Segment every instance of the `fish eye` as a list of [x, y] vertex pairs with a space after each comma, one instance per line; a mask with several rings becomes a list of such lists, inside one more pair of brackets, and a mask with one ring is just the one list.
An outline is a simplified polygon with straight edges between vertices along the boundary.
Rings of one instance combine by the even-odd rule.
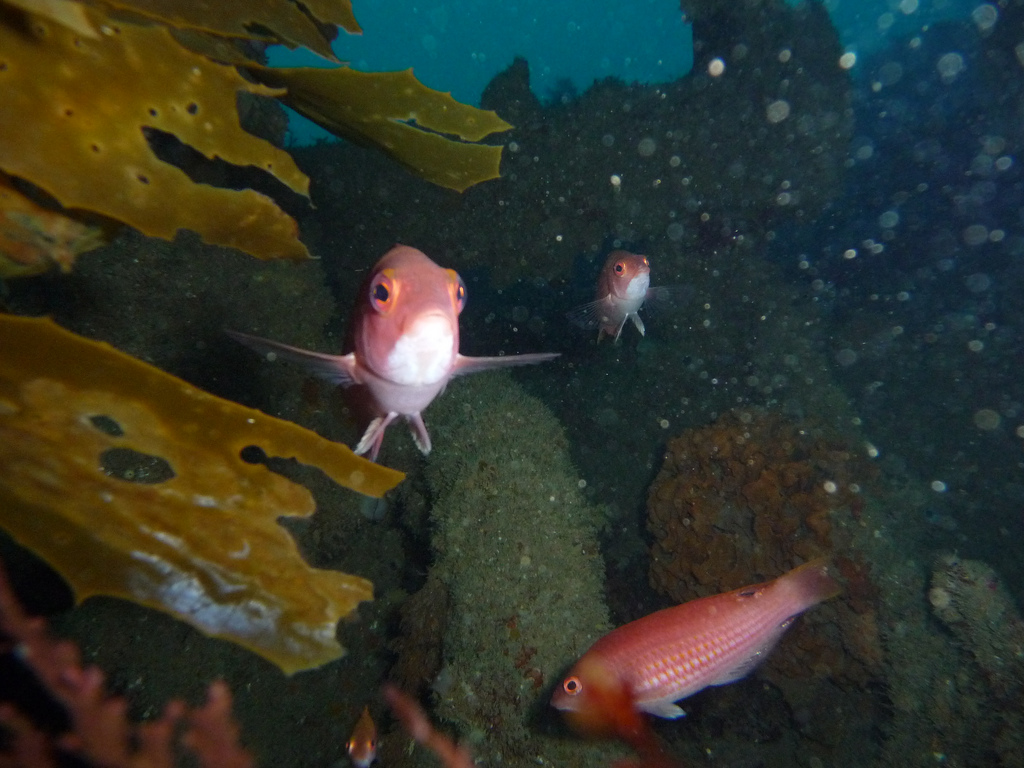
[[618, 261], [614, 266], [614, 271], [618, 274], [622, 274], [625, 270], [625, 263], [622, 261]]
[[465, 284], [460, 276], [453, 270], [448, 270], [451, 277], [450, 289], [455, 307], [456, 313], [461, 313], [465, 305], [467, 297], [467, 290]]
[[566, 679], [563, 683], [563, 689], [565, 693], [571, 696], [576, 696], [581, 692], [583, 687], [581, 682], [578, 677], [573, 676]]
[[389, 311], [394, 303], [396, 291], [392, 276], [387, 273], [391, 270], [385, 270], [374, 278], [369, 287], [369, 296], [370, 302], [374, 309], [381, 313]]

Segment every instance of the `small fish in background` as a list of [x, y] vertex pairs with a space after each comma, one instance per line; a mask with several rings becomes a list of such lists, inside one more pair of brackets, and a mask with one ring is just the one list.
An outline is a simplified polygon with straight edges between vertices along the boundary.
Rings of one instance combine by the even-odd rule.
[[609, 687], [608, 676], [629, 692], [637, 709], [664, 718], [676, 719], [686, 713], [674, 703], [710, 686], [726, 685], [747, 675], [766, 657], [799, 614], [841, 592], [823, 559], [815, 559], [773, 580], [664, 609], [615, 629], [595, 642], [557, 688], [550, 703], [557, 709], [577, 713], [590, 713], [591, 719], [610, 716], [601, 701]]
[[355, 768], [368, 768], [377, 758], [377, 733], [375, 725], [367, 707], [365, 707], [356, 723], [347, 744], [347, 752]]
[[671, 290], [665, 287], [650, 288], [650, 265], [647, 256], [617, 250], [610, 253], [598, 278], [596, 300], [577, 307], [567, 312], [567, 317], [573, 324], [589, 330], [598, 329], [598, 342], [606, 335], [613, 336], [617, 342], [627, 321], [631, 320], [641, 335], [645, 335], [645, 326], [638, 313], [645, 302], [668, 300]]
[[398, 244], [385, 254], [375, 266], [357, 298], [352, 321], [352, 351], [342, 356], [309, 351], [227, 329], [228, 336], [270, 359], [279, 358], [301, 365], [309, 372], [343, 387], [360, 387], [371, 421], [353, 452], [376, 461], [386, 429], [397, 416], [405, 417], [417, 446], [425, 456], [431, 449], [431, 440], [420, 413], [442, 392], [451, 378], [469, 373], [544, 362], [559, 357], [558, 352], [487, 357], [469, 357], [459, 354], [459, 316], [466, 302], [466, 286], [454, 270], [442, 268], [417, 249]]

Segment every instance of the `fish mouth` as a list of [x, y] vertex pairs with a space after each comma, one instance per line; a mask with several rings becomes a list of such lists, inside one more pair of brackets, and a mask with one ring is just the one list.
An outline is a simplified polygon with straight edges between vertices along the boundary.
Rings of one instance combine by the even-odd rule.
[[574, 702], [570, 699], [558, 688], [552, 696], [549, 703], [552, 707], [560, 711], [575, 711]]
[[448, 316], [438, 311], [416, 317], [405, 325], [401, 336], [397, 339], [387, 360], [389, 378], [396, 383], [411, 386], [421, 386], [435, 384], [449, 376], [457, 353], [457, 334], [456, 327]]

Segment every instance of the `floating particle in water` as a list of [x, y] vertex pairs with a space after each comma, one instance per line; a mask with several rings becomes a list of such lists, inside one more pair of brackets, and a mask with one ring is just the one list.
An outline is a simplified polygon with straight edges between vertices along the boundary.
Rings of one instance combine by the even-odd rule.
[[713, 58], [708, 64], [708, 73], [713, 77], [717, 77], [724, 73], [725, 69], [725, 62], [720, 58]]
[[987, 154], [992, 156], [999, 155], [1005, 149], [1006, 141], [1004, 137], [998, 136], [987, 135], [981, 138], [982, 147], [982, 151]]
[[615, 137], [611, 134], [604, 134], [601, 139], [602, 145], [606, 147], [612, 147], [615, 141]]
[[843, 367], [847, 367], [854, 364], [857, 360], [857, 355], [855, 351], [849, 348], [845, 348], [838, 351], [835, 356], [836, 361]]
[[901, 0], [898, 7], [901, 12], [905, 15], [910, 15], [917, 11], [919, 6], [918, 0]]
[[865, 450], [868, 457], [873, 459], [878, 457], [880, 453], [879, 449], [875, 445], [870, 442], [865, 442]]
[[944, 83], [950, 83], [958, 77], [963, 71], [965, 67], [963, 58], [961, 54], [956, 52], [949, 52], [940, 57], [936, 63], [936, 67]]
[[1015, 432], [1018, 437], [1024, 438], [1024, 425], [1021, 425], [1016, 428]]
[[849, 51], [841, 55], [838, 61], [840, 67], [845, 70], [851, 69], [856, 63], [857, 58], [856, 53]]
[[838, 489], [837, 485], [834, 481], [830, 480], [826, 480], [822, 486], [826, 493], [831, 494], [836, 493]]
[[684, 234], [684, 228], [682, 224], [678, 222], [674, 222], [669, 224], [666, 230], [666, 234], [670, 240], [677, 242], [681, 240]]
[[679, 166], [681, 162], [681, 158], [677, 155], [672, 155], [669, 160], [669, 165], [674, 168]]
[[649, 157], [653, 155], [656, 150], [657, 145], [654, 139], [646, 136], [645, 138], [641, 139], [637, 147], [638, 154], [642, 157]]
[[857, 254], [856, 249], [851, 248], [844, 251], [843, 256], [844, 259], [848, 260], [856, 258]]
[[976, 427], [984, 431], [992, 431], [999, 427], [1001, 420], [1000, 414], [993, 409], [979, 409], [974, 415], [973, 420]]
[[938, 493], [942, 493], [946, 492], [948, 488], [946, 483], [940, 480], [933, 480], [930, 484], [931, 490]]
[[998, 19], [998, 10], [996, 6], [988, 3], [984, 3], [976, 7], [971, 14], [972, 19], [979, 29], [979, 31], [985, 32], [991, 29], [995, 24]]
[[973, 293], [980, 293], [986, 291], [991, 287], [992, 281], [986, 273], [978, 272], [967, 276], [964, 281], [966, 287]]
[[970, 351], [975, 353], [980, 352], [984, 349], [984, 342], [977, 339], [975, 339], [968, 342], [967, 346]]
[[779, 123], [786, 119], [790, 114], [790, 106], [788, 102], [780, 99], [769, 104], [766, 111], [769, 123]]
[[903, 69], [902, 64], [896, 61], [885, 62], [879, 69], [878, 74], [878, 82], [880, 86], [889, 87], [894, 85], [902, 79], [903, 73]]
[[898, 225], [900, 217], [897, 211], [889, 210], [880, 215], [879, 220], [879, 225], [884, 229], [891, 229]]
[[857, 137], [853, 143], [855, 147], [853, 154], [855, 160], [863, 162], [871, 158], [874, 153], [874, 145], [872, 139], [865, 137]]
[[976, 246], [987, 242], [989, 234], [986, 226], [982, 224], [974, 224], [965, 228], [963, 232], [963, 239], [966, 244], [970, 246]]
[[613, 188], [620, 189], [622, 181], [620, 176], [616, 174], [612, 174], [610, 178], [610, 182]]

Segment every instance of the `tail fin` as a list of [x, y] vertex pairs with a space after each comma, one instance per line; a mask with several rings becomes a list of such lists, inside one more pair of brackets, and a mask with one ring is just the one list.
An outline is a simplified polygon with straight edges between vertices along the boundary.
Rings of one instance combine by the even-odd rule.
[[841, 586], [835, 581], [830, 572], [830, 567], [824, 558], [818, 558], [797, 567], [780, 577], [779, 581], [785, 584], [787, 590], [791, 590], [796, 598], [805, 609], [836, 596], [842, 592]]

